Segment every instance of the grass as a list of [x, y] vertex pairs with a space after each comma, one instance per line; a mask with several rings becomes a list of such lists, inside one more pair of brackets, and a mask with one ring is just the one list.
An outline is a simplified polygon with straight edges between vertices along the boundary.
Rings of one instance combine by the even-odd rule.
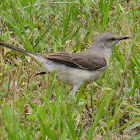
[[140, 16], [138, 0], [126, 1], [115, 1], [111, 0], [106, 2], [105, 0], [88, 1], [86, 0], [57, 1], [21, 0], [1, 0], [0, 5], [1, 10], [0, 13], [0, 23], [1, 35], [0, 40], [13, 44], [32, 52], [44, 53], [61, 52], [79, 52], [85, 50], [94, 40], [96, 36], [102, 32], [111, 32], [116, 34], [130, 36], [130, 40], [122, 41], [114, 47], [109, 66], [103, 76], [94, 83], [90, 84], [83, 92], [84, 84], [77, 93], [74, 98], [67, 98], [71, 87], [68, 85], [64, 85], [62, 80], [59, 82], [55, 80], [55, 73], [52, 77], [48, 75], [41, 75], [35, 76], [40, 70], [38, 66], [31, 58], [10, 50], [1, 47], [0, 56], [0, 101], [1, 105], [0, 112], [0, 139], [49, 139], [53, 140], [60, 139], [93, 139], [97, 140], [102, 139], [128, 139], [135, 140], [140, 139], [139, 130], [140, 132], [140, 99], [139, 95], [140, 91], [140, 45], [140, 33], [139, 16]]

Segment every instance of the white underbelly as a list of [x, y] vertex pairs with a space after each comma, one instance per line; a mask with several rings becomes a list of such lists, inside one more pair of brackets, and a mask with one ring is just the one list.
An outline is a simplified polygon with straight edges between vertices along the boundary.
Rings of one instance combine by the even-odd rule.
[[63, 79], [64, 83], [71, 83], [72, 85], [76, 85], [84, 81], [88, 84], [89, 83], [96, 80], [100, 77], [100, 75], [104, 73], [105, 69], [105, 67], [101, 69], [97, 70], [91, 71], [69, 67], [63, 64], [59, 64], [55, 62], [48, 59], [45, 59], [41, 57], [37, 57], [36, 60], [39, 64], [43, 66], [43, 68], [45, 71], [50, 73], [51, 75], [55, 70], [56, 72], [56, 78], [59, 80]]
[[[69, 67], [62, 64], [55, 63], [55, 64], [51, 62], [51, 63], [46, 65], [46, 63], [44, 66], [46, 71], [47, 68], [47, 72], [48, 70], [51, 74], [52, 73], [56, 70], [56, 77], [59, 81], [60, 80], [63, 78], [64, 82], [67, 83], [71, 83], [73, 85], [79, 84], [79, 82], [81, 82], [86, 81], [84, 82], [89, 83], [96, 80], [100, 77], [100, 75], [104, 73], [105, 69], [105, 68], [97, 70], [91, 71], [80, 69]], [[48, 66], [49, 64], [49, 68]]]

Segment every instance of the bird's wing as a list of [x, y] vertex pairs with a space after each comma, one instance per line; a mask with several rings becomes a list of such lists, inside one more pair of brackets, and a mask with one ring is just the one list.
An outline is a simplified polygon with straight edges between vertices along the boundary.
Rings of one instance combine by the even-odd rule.
[[79, 65], [79, 68], [85, 69], [91, 71], [95, 70], [100, 69], [106, 66], [107, 64], [106, 60], [104, 58], [90, 57], [89, 56], [85, 58], [80, 59], [82, 58], [78, 57], [73, 57], [72, 59], [73, 63], [75, 63], [78, 67]]
[[51, 53], [53, 54], [41, 55], [45, 57], [46, 57], [46, 58], [61, 64], [64, 64], [68, 66], [76, 68], [83, 69], [91, 71], [99, 69], [105, 67], [107, 64], [106, 60], [103, 58], [94, 57], [91, 55], [85, 55], [81, 53], [75, 53], [71, 54], [67, 53]]

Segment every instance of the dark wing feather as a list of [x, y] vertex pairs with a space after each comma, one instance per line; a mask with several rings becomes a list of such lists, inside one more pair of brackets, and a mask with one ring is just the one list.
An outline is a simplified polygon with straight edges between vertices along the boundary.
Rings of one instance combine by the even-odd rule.
[[71, 54], [67, 53], [50, 53], [52, 54], [47, 54], [47, 58], [49, 59], [56, 60], [60, 61], [59, 60], [61, 61], [72, 62], [71, 59]]
[[76, 68], [83, 69], [91, 71], [99, 69], [105, 67], [107, 64], [105, 59], [103, 58], [98, 58], [91, 55], [91, 56], [80, 53], [68, 54], [70, 53], [51, 53], [53, 54], [41, 55], [45, 57], [46, 57], [46, 58], [61, 64], [64, 64], [68, 66]]
[[72, 58], [72, 61], [80, 67], [80, 68], [89, 70], [90, 71], [91, 71], [105, 67], [107, 64], [105, 59], [103, 58], [91, 58], [93, 57], [89, 58], [89, 55], [88, 58], [82, 58], [84, 59], [78, 58]]

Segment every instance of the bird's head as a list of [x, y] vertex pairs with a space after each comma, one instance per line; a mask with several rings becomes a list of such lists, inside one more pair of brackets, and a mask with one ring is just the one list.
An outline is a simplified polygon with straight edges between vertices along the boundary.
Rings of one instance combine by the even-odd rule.
[[94, 42], [94, 43], [99, 44], [106, 48], [106, 49], [110, 49], [108, 48], [112, 49], [115, 44], [122, 40], [124, 40], [129, 38], [131, 37], [124, 36], [120, 36], [110, 33], [103, 33], [97, 37]]

